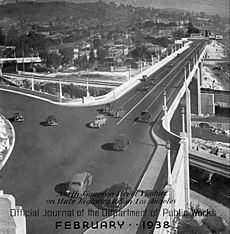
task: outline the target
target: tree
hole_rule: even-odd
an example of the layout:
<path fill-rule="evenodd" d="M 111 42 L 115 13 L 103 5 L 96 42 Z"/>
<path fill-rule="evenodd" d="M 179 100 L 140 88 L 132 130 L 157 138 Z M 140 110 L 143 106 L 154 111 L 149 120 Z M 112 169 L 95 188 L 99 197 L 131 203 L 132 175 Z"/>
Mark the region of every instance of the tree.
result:
<path fill-rule="evenodd" d="M 18 32 L 13 25 L 12 25 L 9 30 L 7 34 L 7 45 L 16 45 L 18 41 L 19 37 L 19 33 Z"/>
<path fill-rule="evenodd" d="M 106 55 L 106 51 L 104 49 L 100 49 L 97 51 L 97 55 L 98 61 L 103 61 L 103 59 L 104 59 Z"/>
<path fill-rule="evenodd" d="M 89 62 L 92 64 L 96 63 L 95 62 L 94 49 L 92 48 L 90 52 L 89 58 Z"/>
<path fill-rule="evenodd" d="M 197 28 L 193 26 L 192 22 L 189 22 L 188 27 L 187 34 L 185 35 L 189 36 L 193 33 L 200 33 L 200 30 Z"/>
<path fill-rule="evenodd" d="M 59 51 L 62 57 L 62 64 L 66 63 L 67 64 L 71 62 L 72 62 L 74 54 L 73 53 L 73 49 L 69 47 L 66 47 L 59 50 Z"/>
<path fill-rule="evenodd" d="M 183 31 L 183 30 L 178 29 L 177 31 L 173 32 L 173 37 L 179 39 L 183 38 L 184 36 L 185 38 L 185 35 Z"/>
<path fill-rule="evenodd" d="M 0 28 L 0 45 L 5 45 L 5 34 L 3 32 L 1 26 Z"/>

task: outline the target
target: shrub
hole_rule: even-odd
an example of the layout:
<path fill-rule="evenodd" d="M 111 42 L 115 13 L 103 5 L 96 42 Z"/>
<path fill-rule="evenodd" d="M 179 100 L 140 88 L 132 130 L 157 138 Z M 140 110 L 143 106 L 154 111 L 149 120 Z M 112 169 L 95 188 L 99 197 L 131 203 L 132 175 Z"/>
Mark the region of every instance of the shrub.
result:
<path fill-rule="evenodd" d="M 214 216 L 211 216 L 207 217 L 202 220 L 203 224 L 207 226 L 210 231 L 214 234 L 217 234 L 224 231 L 225 230 L 225 226 L 223 222 L 221 217 Z"/>

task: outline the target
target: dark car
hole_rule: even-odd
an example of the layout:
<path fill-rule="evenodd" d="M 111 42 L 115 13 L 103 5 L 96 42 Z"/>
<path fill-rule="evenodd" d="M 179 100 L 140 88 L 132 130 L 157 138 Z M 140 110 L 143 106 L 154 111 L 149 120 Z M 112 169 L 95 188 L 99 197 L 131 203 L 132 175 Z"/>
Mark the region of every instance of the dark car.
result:
<path fill-rule="evenodd" d="M 57 126 L 58 124 L 56 117 L 53 115 L 51 115 L 47 117 L 46 121 L 46 125 L 49 126 Z"/>
<path fill-rule="evenodd" d="M 124 183 L 118 183 L 120 184 L 115 184 L 106 190 L 106 194 L 103 200 L 102 206 L 104 209 L 113 210 L 117 210 L 121 209 L 131 200 L 132 196 L 132 189 L 128 184 Z"/>
<path fill-rule="evenodd" d="M 117 136 L 114 141 L 113 149 L 119 151 L 124 151 L 128 148 L 126 147 L 131 144 L 131 140 L 128 138 L 126 134 L 121 134 Z"/>
<path fill-rule="evenodd" d="M 143 91 L 148 91 L 149 87 L 150 89 L 149 85 L 144 85 L 142 88 Z"/>
<path fill-rule="evenodd" d="M 149 83 L 149 85 L 155 85 L 156 83 L 154 79 L 152 79 Z"/>
<path fill-rule="evenodd" d="M 147 75 L 143 75 L 142 77 L 142 81 L 145 82 L 149 79 L 148 78 Z"/>
<path fill-rule="evenodd" d="M 23 122 L 24 121 L 24 117 L 18 112 L 19 113 L 15 113 L 15 117 L 14 115 L 13 119 L 16 123 L 17 122 Z"/>
<path fill-rule="evenodd" d="M 135 122 L 139 122 L 148 123 L 150 122 L 152 116 L 150 112 L 148 111 L 145 111 L 141 112 L 140 116 L 135 118 L 134 119 Z"/>

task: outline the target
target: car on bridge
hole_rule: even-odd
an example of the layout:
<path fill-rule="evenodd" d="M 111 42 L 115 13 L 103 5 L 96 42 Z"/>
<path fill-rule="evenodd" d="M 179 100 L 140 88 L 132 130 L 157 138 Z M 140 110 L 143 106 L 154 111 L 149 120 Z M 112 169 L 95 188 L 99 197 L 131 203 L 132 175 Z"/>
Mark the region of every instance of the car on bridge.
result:
<path fill-rule="evenodd" d="M 101 113 L 102 113 L 106 115 L 112 115 L 114 112 L 114 105 L 112 103 L 108 103 L 108 105 L 107 103 L 103 109 L 102 109 Z"/>
<path fill-rule="evenodd" d="M 114 150 L 119 151 L 125 151 L 127 149 L 128 145 L 132 144 L 131 143 L 131 140 L 128 138 L 126 134 L 120 134 L 116 137 L 115 138 L 113 148 Z"/>
<path fill-rule="evenodd" d="M 105 125 L 108 118 L 108 117 L 102 114 L 95 116 L 94 120 L 88 125 L 92 128 L 100 128 L 104 125 Z"/>
<path fill-rule="evenodd" d="M 148 91 L 150 87 L 149 85 L 145 84 L 142 88 L 143 91 Z"/>
<path fill-rule="evenodd" d="M 13 118 L 13 121 L 16 122 L 23 122 L 24 121 L 24 117 L 18 112 L 17 114 L 16 112 Z"/>
<path fill-rule="evenodd" d="M 140 116 L 134 118 L 134 121 L 137 122 L 149 123 L 151 121 L 152 115 L 149 111 L 142 111 L 140 115 Z"/>
<path fill-rule="evenodd" d="M 146 82 L 148 80 L 148 76 L 147 75 L 143 75 L 141 81 Z"/>
<path fill-rule="evenodd" d="M 118 183 L 120 184 L 115 184 L 110 187 L 105 191 L 106 195 L 105 195 L 102 203 L 102 207 L 107 210 L 119 210 L 129 203 L 132 197 L 132 193 L 133 193 L 131 186 L 125 183 Z"/>
<path fill-rule="evenodd" d="M 152 79 L 149 83 L 149 85 L 155 85 L 156 84 L 155 79 Z"/>
<path fill-rule="evenodd" d="M 70 182 L 67 190 L 66 191 L 66 195 L 72 197 L 79 197 L 83 196 L 84 192 L 88 190 L 88 188 L 92 183 L 92 175 L 90 173 L 86 172 L 83 172 L 75 174 Z"/>
<path fill-rule="evenodd" d="M 112 113 L 112 116 L 115 118 L 121 118 L 125 115 L 126 111 L 124 108 L 125 107 L 121 107 L 119 108 Z"/>
<path fill-rule="evenodd" d="M 57 126 L 58 124 L 57 120 L 55 116 L 56 115 L 52 115 L 48 116 L 45 123 L 46 123 L 46 126 Z"/>
<path fill-rule="evenodd" d="M 169 63 L 169 66 L 172 67 L 174 66 L 174 63 L 170 62 L 172 63 Z"/>

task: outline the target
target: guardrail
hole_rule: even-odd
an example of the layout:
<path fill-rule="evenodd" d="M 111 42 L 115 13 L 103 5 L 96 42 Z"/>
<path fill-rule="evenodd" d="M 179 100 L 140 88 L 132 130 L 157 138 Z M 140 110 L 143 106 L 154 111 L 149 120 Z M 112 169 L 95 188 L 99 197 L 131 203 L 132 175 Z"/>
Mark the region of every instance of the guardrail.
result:
<path fill-rule="evenodd" d="M 165 115 L 162 119 L 162 125 L 165 130 L 170 134 L 181 139 L 180 144 L 175 163 L 173 167 L 172 174 L 172 186 L 171 191 L 168 192 L 172 192 L 174 197 L 175 197 L 177 202 L 175 203 L 173 207 L 170 205 L 166 206 L 166 205 L 162 206 L 160 211 L 159 213 L 158 220 L 161 220 L 161 222 L 168 221 L 169 217 L 165 216 L 162 216 L 164 208 L 171 210 L 172 209 L 179 210 L 182 208 L 180 204 L 185 204 L 185 194 L 183 190 L 181 190 L 181 184 L 179 180 L 178 182 L 179 179 L 183 181 L 185 175 L 184 174 L 183 170 L 184 166 L 182 168 L 181 165 L 185 163 L 184 162 L 185 147 L 187 147 L 186 145 L 188 140 L 187 136 L 183 141 L 181 137 L 170 131 L 170 122 L 176 109 L 179 104 L 181 99 L 186 91 L 186 89 L 191 81 L 199 64 L 204 56 L 206 52 L 207 47 L 206 45 L 198 60 L 194 66 L 188 77 L 173 102 L 168 109 Z M 162 228 L 160 229 L 154 230 L 154 234 L 165 234 L 169 232 L 166 229 Z M 164 199 L 167 199 L 167 193 Z M 172 221 L 171 219 L 171 223 L 172 225 Z"/>
<path fill-rule="evenodd" d="M 63 106 L 76 107 L 92 106 L 103 105 L 114 101 L 118 99 L 138 84 L 143 75 L 147 75 L 148 76 L 155 72 L 170 61 L 177 56 L 178 53 L 182 53 L 184 51 L 189 48 L 189 47 L 192 42 L 190 41 L 185 44 L 184 47 L 181 48 L 165 58 L 152 66 L 146 69 L 146 70 L 132 78 L 128 81 L 124 83 L 110 92 L 102 96 L 96 97 L 90 97 L 88 100 L 87 98 L 81 99 L 82 101 L 81 103 L 78 98 L 77 100 L 73 99 L 72 102 L 58 102 L 58 100 L 55 101 L 54 99 L 46 96 L 45 98 L 42 94 L 42 98 L 43 99 L 36 97 L 37 94 L 40 98 L 41 96 L 39 93 L 30 93 L 30 95 L 28 95 L 20 91 L 23 91 L 23 89 L 15 91 L 16 93 L 21 94 L 32 97 L 55 104 Z M 9 88 L 5 89 L 9 91 Z M 2 89 L 4 89 L 3 86 Z"/>

